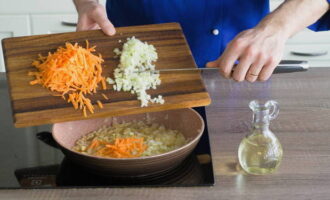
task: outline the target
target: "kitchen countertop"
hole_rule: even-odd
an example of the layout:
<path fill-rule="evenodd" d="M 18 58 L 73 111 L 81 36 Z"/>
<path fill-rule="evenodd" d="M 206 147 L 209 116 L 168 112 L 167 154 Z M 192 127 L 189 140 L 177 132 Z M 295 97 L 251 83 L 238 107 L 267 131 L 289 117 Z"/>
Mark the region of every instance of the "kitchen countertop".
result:
<path fill-rule="evenodd" d="M 115 188 L 93 189 L 59 189 L 51 190 L 47 189 L 35 190 L 0 190 L 0 199 L 91 199 L 159 199 L 248 199 L 329 199 L 330 193 L 330 94 L 330 68 L 314 68 L 306 72 L 273 75 L 270 81 L 262 83 L 237 83 L 222 78 L 216 73 L 204 73 L 204 79 L 213 101 L 211 105 L 207 107 L 207 118 L 213 156 L 213 160 L 216 182 L 215 186 L 210 187 L 146 188 Z M 273 99 L 278 101 L 280 106 L 280 113 L 278 118 L 271 122 L 271 128 L 282 144 L 284 151 L 283 161 L 279 169 L 275 174 L 262 176 L 245 175 L 239 168 L 237 164 L 237 149 L 240 142 L 248 130 L 251 120 L 252 113 L 248 107 L 248 102 L 254 99 Z M 1 104 L 9 101 L 0 96 Z M 10 127 L 11 125 L 0 123 L 0 127 Z M 18 134 L 23 129 L 17 129 L 14 134 Z M 0 90 L 6 90 L 2 82 Z M 4 78 L 4 74 L 0 74 L 0 80 Z"/>

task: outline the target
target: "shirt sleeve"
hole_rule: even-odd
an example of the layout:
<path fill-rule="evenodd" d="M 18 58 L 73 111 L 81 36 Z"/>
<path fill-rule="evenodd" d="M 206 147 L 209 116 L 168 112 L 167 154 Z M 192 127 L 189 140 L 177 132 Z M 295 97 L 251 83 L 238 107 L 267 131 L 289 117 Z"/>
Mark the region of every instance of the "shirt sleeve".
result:
<path fill-rule="evenodd" d="M 323 15 L 318 21 L 308 27 L 310 29 L 316 31 L 323 31 L 330 30 L 330 11 L 329 11 Z M 330 4 L 330 0 L 326 0 L 329 2 Z"/>

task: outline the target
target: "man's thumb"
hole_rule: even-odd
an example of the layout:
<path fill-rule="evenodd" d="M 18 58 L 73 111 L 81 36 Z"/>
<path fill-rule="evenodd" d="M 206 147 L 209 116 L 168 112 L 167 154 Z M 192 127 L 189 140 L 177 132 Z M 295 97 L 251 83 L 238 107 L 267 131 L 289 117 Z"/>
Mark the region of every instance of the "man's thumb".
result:
<path fill-rule="evenodd" d="M 213 68 L 218 67 L 218 64 L 217 59 L 216 61 L 212 61 L 207 63 L 206 66 L 208 68 Z"/>
<path fill-rule="evenodd" d="M 99 13 L 101 14 L 97 16 L 96 19 L 95 19 L 98 24 L 101 28 L 104 33 L 111 36 L 112 35 L 114 35 L 116 31 L 115 32 L 115 27 L 113 25 L 108 19 L 109 18 L 107 18 L 105 13 Z"/>

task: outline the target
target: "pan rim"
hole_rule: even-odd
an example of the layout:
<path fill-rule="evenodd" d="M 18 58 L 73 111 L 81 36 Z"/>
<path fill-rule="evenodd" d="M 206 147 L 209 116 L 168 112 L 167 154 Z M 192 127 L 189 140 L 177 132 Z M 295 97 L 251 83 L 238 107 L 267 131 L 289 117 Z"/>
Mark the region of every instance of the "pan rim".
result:
<path fill-rule="evenodd" d="M 52 129 L 52 136 L 59 146 L 64 149 L 80 156 L 87 157 L 93 159 L 108 161 L 140 161 L 152 159 L 161 158 L 166 157 L 173 154 L 173 156 L 176 152 L 180 152 L 187 149 L 195 143 L 200 139 L 205 129 L 205 123 L 203 119 L 199 113 L 195 110 L 191 108 L 182 108 L 193 112 L 198 118 L 201 122 L 201 127 L 198 134 L 194 138 L 184 145 L 178 148 L 168 152 L 160 154 L 149 156 L 138 157 L 132 158 L 119 158 L 103 157 L 99 157 L 81 153 L 68 148 L 61 143 L 56 136 L 54 129 L 55 126 L 60 124 L 61 123 L 57 123 L 53 124 Z"/>

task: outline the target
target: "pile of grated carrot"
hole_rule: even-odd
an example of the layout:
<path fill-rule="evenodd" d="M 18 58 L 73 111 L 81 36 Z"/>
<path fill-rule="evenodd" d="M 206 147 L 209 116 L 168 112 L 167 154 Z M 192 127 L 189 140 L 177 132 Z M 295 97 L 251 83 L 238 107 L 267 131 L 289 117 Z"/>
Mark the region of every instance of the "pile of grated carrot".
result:
<path fill-rule="evenodd" d="M 54 96 L 61 96 L 64 100 L 68 99 L 68 103 L 71 102 L 74 108 L 83 110 L 84 117 L 87 117 L 87 108 L 90 113 L 94 113 L 94 108 L 90 99 L 85 96 L 88 94 L 96 93 L 99 82 L 105 90 L 106 88 L 106 84 L 105 79 L 102 75 L 102 67 L 101 65 L 104 61 L 101 55 L 95 55 L 91 52 L 95 52 L 95 46 L 90 48 L 87 39 L 86 42 L 86 49 L 76 43 L 73 45 L 70 43 L 65 43 L 65 47 L 60 47 L 53 53 L 49 52 L 47 57 L 39 55 L 39 59 L 34 61 L 32 64 L 38 71 L 30 72 L 27 74 L 36 78 L 30 82 L 31 85 L 40 84 L 50 90 L 59 93 Z M 101 102 L 97 101 L 100 108 L 104 107 Z"/>
<path fill-rule="evenodd" d="M 89 146 L 88 145 L 87 150 L 90 150 L 94 152 L 94 155 L 99 156 L 105 157 L 122 158 L 129 158 L 140 157 L 145 150 L 147 149 L 147 145 L 144 144 L 144 139 L 142 138 L 135 138 L 132 137 L 128 138 L 116 138 L 113 144 L 111 143 L 95 139 L 93 139 Z"/>

